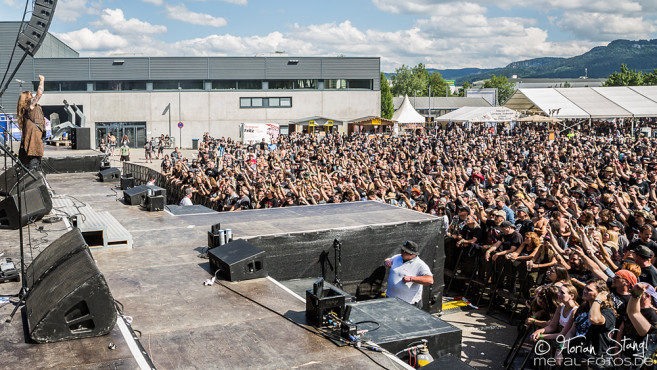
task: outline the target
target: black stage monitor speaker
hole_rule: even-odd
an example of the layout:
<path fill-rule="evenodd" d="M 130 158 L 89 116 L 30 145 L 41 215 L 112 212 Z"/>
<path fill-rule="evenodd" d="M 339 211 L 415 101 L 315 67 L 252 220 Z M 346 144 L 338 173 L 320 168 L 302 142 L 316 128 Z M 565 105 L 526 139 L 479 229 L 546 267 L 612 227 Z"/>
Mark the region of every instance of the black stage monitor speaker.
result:
<path fill-rule="evenodd" d="M 132 174 L 127 174 L 123 176 L 122 176 L 120 181 L 121 183 L 121 190 L 126 190 L 135 187 L 135 180 Z"/>
<path fill-rule="evenodd" d="M 239 239 L 218 247 L 209 250 L 208 254 L 213 275 L 217 269 L 222 270 L 217 274 L 230 281 L 238 281 L 266 277 L 267 273 L 265 267 L 265 252 L 241 239 Z"/>
<path fill-rule="evenodd" d="M 10 194 L 14 195 L 17 191 L 17 171 L 16 173 L 17 166 L 14 166 L 0 175 L 0 195 L 5 196 Z M 21 189 L 28 189 L 37 187 L 41 185 L 45 185 L 45 181 L 43 175 L 40 171 L 29 171 L 36 179 L 21 170 L 22 176 L 22 180 Z"/>
<path fill-rule="evenodd" d="M 157 211 L 163 211 L 165 206 L 165 197 L 161 195 L 148 195 L 146 198 L 145 207 L 148 211 L 152 212 Z"/>
<path fill-rule="evenodd" d="M 166 197 L 166 190 L 162 188 L 152 185 L 141 185 L 123 191 L 124 198 L 124 202 L 129 205 L 138 205 L 145 204 L 146 198 L 149 194 L 153 196 L 161 196 Z"/>
<path fill-rule="evenodd" d="M 98 269 L 90 253 L 87 249 L 63 259 L 59 264 L 48 269 L 45 277 L 29 291 L 26 301 L 26 308 L 29 334 L 32 339 L 40 343 L 45 343 L 106 335 L 111 331 L 116 322 L 116 312 L 112 295 L 105 279 Z"/>
<path fill-rule="evenodd" d="M 19 34 L 17 45 L 22 48 L 25 52 L 33 57 L 40 47 L 45 38 L 54 15 L 54 12 L 57 0 L 36 0 L 34 6 L 31 19 L 21 34 Z"/>
<path fill-rule="evenodd" d="M 90 127 L 76 127 L 71 129 L 71 141 L 72 149 L 76 150 L 91 149 L 91 144 Z"/>
<path fill-rule="evenodd" d="M 75 228 L 63 235 L 53 242 L 38 255 L 26 269 L 25 274 L 25 279 L 28 289 L 31 289 L 43 281 L 54 268 L 60 265 L 74 254 L 82 252 L 86 253 L 90 253 L 80 229 Z"/>
<path fill-rule="evenodd" d="M 18 229 L 28 224 L 29 220 L 39 220 L 51 211 L 52 207 L 52 201 L 46 185 L 41 185 L 37 187 L 29 189 L 22 193 L 21 200 L 22 204 L 21 215 L 19 215 L 18 196 L 16 195 L 9 196 L 0 203 L 0 229 Z"/>
<path fill-rule="evenodd" d="M 119 169 L 114 167 L 107 169 L 99 172 L 100 181 L 103 182 L 116 182 L 120 181 L 120 178 L 121 174 Z"/>

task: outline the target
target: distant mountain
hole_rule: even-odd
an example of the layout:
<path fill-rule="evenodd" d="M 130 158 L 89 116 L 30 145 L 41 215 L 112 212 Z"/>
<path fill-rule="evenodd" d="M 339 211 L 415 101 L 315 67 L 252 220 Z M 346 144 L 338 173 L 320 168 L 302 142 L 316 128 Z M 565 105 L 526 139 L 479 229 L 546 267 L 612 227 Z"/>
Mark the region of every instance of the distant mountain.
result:
<path fill-rule="evenodd" d="M 620 65 L 624 63 L 631 69 L 646 72 L 651 72 L 657 68 L 657 39 L 632 41 L 628 40 L 614 40 L 606 46 L 596 47 L 581 55 L 569 58 L 545 57 L 513 62 L 502 68 L 486 69 L 473 68 L 451 69 L 427 69 L 430 73 L 439 72 L 446 80 L 456 80 L 457 86 L 466 81 L 471 82 L 490 78 L 493 74 L 510 77 L 516 75 L 520 78 L 578 78 L 586 74 L 589 78 L 605 78 L 614 72 L 620 71 Z M 395 73 L 386 73 L 388 78 Z"/>
<path fill-rule="evenodd" d="M 485 73 L 494 69 L 467 68 L 457 69 L 447 69 L 441 70 L 428 68 L 427 70 L 429 73 L 440 72 L 443 78 L 447 80 L 454 80 L 466 77 L 472 75 Z"/>
<path fill-rule="evenodd" d="M 581 55 L 569 58 L 539 58 L 511 63 L 503 68 L 493 69 L 456 79 L 458 84 L 468 81 L 470 82 L 490 78 L 492 74 L 510 77 L 516 75 L 521 78 L 577 78 L 586 74 L 589 78 L 605 78 L 614 72 L 620 71 L 620 65 L 624 63 L 631 69 L 646 72 L 651 72 L 657 68 L 657 39 L 633 41 L 625 40 L 614 40 L 606 46 L 596 47 Z"/>

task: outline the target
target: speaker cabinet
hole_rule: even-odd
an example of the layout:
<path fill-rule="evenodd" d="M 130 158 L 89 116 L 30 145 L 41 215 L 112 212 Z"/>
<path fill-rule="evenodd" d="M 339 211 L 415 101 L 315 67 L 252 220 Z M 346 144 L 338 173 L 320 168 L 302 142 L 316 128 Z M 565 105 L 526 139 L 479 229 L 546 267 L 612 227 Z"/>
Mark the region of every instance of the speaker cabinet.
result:
<path fill-rule="evenodd" d="M 100 181 L 103 182 L 119 182 L 121 174 L 119 169 L 114 167 L 107 169 L 99 172 Z"/>
<path fill-rule="evenodd" d="M 48 30 L 53 17 L 57 0 L 36 0 L 34 6 L 32 13 L 32 16 L 28 24 L 19 36 L 17 44 L 20 47 L 27 53 L 33 57 L 37 52 L 46 36 Z"/>
<path fill-rule="evenodd" d="M 45 269 L 44 275 L 32 280 L 38 281 L 29 292 L 26 301 L 26 308 L 28 323 L 28 330 L 31 338 L 40 343 L 45 343 L 106 335 L 111 331 L 116 322 L 116 311 L 114 307 L 114 301 L 104 276 L 99 271 L 88 249 L 85 244 L 84 250 L 71 254 L 68 258 L 64 256 L 56 260 L 53 266 L 39 267 L 39 271 Z M 60 254 L 52 251 L 52 256 Z M 32 272 L 38 272 L 36 266 Z M 50 260 L 46 258 L 43 263 Z"/>
<path fill-rule="evenodd" d="M 4 196 L 16 194 L 18 188 L 17 183 L 18 176 L 17 175 L 17 166 L 14 166 L 0 175 L 0 195 Z M 21 178 L 22 180 L 21 189 L 28 189 L 35 188 L 41 185 L 45 185 L 44 177 L 42 172 L 30 170 L 29 174 L 21 171 L 22 174 Z M 29 175 L 32 174 L 36 179 Z"/>
<path fill-rule="evenodd" d="M 76 150 L 80 150 L 91 149 L 91 144 L 90 127 L 75 127 L 71 129 L 71 141 L 72 149 Z"/>
<path fill-rule="evenodd" d="M 42 281 L 56 267 L 60 265 L 74 254 L 82 252 L 86 253 L 90 253 L 80 229 L 75 228 L 63 235 L 52 243 L 39 254 L 25 270 L 25 279 L 28 289 L 32 289 Z"/>
<path fill-rule="evenodd" d="M 120 181 L 121 183 L 121 190 L 126 190 L 135 187 L 135 180 L 131 173 L 126 175 L 122 176 Z"/>
<path fill-rule="evenodd" d="M 161 195 L 150 195 L 146 197 L 146 200 L 145 207 L 149 212 L 160 211 L 164 210 L 165 204 L 165 197 Z"/>
<path fill-rule="evenodd" d="M 162 188 L 152 185 L 141 185 L 123 191 L 124 198 L 124 202 L 129 205 L 138 205 L 145 204 L 147 195 L 156 196 L 162 196 L 166 199 L 166 190 Z"/>
<path fill-rule="evenodd" d="M 218 269 L 222 270 L 217 274 L 230 281 L 238 281 L 266 277 L 267 273 L 265 267 L 265 252 L 253 245 L 241 239 L 239 239 L 222 246 L 210 249 L 208 253 L 211 269 L 213 275 Z"/>
<path fill-rule="evenodd" d="M 21 213 L 19 216 L 18 195 L 13 195 L 9 196 L 0 203 L 0 229 L 18 229 L 28 224 L 28 221 L 41 219 L 52 210 L 52 201 L 46 185 L 41 185 L 37 187 L 29 189 L 21 194 L 21 200 L 22 206 Z"/>

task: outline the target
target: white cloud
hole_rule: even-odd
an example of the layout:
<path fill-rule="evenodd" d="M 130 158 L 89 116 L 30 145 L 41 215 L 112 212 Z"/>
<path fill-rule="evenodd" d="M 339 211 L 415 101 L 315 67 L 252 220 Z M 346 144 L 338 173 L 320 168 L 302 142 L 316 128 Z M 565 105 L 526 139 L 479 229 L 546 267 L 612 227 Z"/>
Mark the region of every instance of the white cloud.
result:
<path fill-rule="evenodd" d="M 233 4 L 240 5 L 248 5 L 248 0 L 220 0 L 220 1 Z"/>
<path fill-rule="evenodd" d="M 2 3 L 3 4 L 10 7 L 15 8 L 20 8 L 24 6 L 24 3 L 20 3 L 16 0 L 3 0 Z"/>
<path fill-rule="evenodd" d="M 122 10 L 120 9 L 104 9 L 101 14 L 98 20 L 92 23 L 93 26 L 100 28 L 106 27 L 115 32 L 121 34 L 155 34 L 164 33 L 168 30 L 165 26 L 159 25 L 153 25 L 147 22 L 143 22 L 135 18 L 128 19 L 127 21 Z"/>
<path fill-rule="evenodd" d="M 127 47 L 129 43 L 125 38 L 114 34 L 105 29 L 94 32 L 86 27 L 79 30 L 66 33 L 59 33 L 55 34 L 59 39 L 77 51 L 97 51 L 114 50 L 114 49 Z"/>
<path fill-rule="evenodd" d="M 54 19 L 66 22 L 73 23 L 77 21 L 81 17 L 86 14 L 98 14 L 98 7 L 99 3 L 87 3 L 87 0 L 59 0 L 57 4 L 54 16 Z"/>
<path fill-rule="evenodd" d="M 189 10 L 183 3 L 178 5 L 165 5 L 166 13 L 168 18 L 188 23 L 206 26 L 217 27 L 224 27 L 227 23 L 225 19 L 220 17 L 215 17 L 208 14 L 194 12 Z"/>
<path fill-rule="evenodd" d="M 651 34 L 657 31 L 657 25 L 654 20 L 645 19 L 641 16 L 631 17 L 625 16 L 621 14 L 607 14 L 594 12 L 574 15 L 566 13 L 556 24 L 564 30 L 572 31 L 576 36 L 586 38 L 592 40 L 602 41 L 622 38 L 627 39 L 643 39 L 650 38 Z"/>
<path fill-rule="evenodd" d="M 141 0 L 148 3 L 151 3 L 155 5 L 159 6 L 163 5 L 163 0 Z"/>

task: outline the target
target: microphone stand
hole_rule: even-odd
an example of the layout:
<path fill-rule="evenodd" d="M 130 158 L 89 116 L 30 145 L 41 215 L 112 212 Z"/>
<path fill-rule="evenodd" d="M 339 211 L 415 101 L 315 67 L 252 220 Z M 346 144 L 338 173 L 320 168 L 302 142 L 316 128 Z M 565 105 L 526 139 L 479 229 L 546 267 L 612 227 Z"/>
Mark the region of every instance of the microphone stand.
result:
<path fill-rule="evenodd" d="M 20 250 L 21 272 L 21 288 L 18 294 L 11 296 L 15 296 L 19 297 L 19 301 L 14 308 L 11 314 L 6 320 L 7 323 L 10 323 L 20 306 L 24 305 L 28 294 L 27 282 L 25 278 L 26 268 L 25 269 L 24 250 L 24 240 L 22 220 L 23 209 L 23 194 L 24 188 L 22 188 L 23 180 L 23 172 L 30 175 L 34 180 L 38 180 L 28 169 L 11 151 L 6 148 L 6 145 L 0 145 L 0 149 L 5 153 L 5 163 L 7 155 L 16 163 L 17 187 L 18 217 L 19 215 L 19 236 Z M 11 196 L 11 192 L 7 192 L 7 196 Z M 13 141 L 13 137 L 10 132 L 10 136 Z M 3 114 L 8 118 L 7 113 Z M 8 132 L 5 128 L 4 132 Z M 29 225 L 29 219 L 27 224 Z"/>

